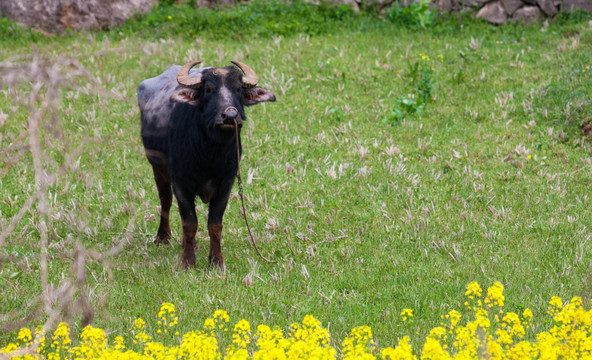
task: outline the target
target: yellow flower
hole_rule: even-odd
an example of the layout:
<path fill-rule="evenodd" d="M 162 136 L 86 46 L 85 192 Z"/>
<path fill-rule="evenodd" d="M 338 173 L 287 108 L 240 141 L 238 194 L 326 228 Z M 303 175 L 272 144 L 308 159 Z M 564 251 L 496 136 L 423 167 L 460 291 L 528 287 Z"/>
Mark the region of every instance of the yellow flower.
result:
<path fill-rule="evenodd" d="M 29 329 L 20 329 L 15 342 L 0 348 L 0 353 L 4 357 L 26 360 L 45 359 L 50 360 L 73 359 L 153 359 L 157 360 L 180 359 L 204 359 L 208 360 L 237 359 L 269 360 L 276 359 L 378 359 L 392 360 L 465 359 L 587 359 L 592 357 L 592 310 L 585 309 L 583 300 L 577 296 L 564 304 L 561 298 L 553 297 L 549 303 L 548 312 L 553 321 L 539 322 L 546 327 L 538 333 L 528 333 L 535 328 L 528 326 L 532 321 L 534 314 L 528 308 L 521 313 L 503 310 L 505 300 L 502 284 L 496 283 L 487 289 L 487 294 L 483 302 L 485 306 L 475 305 L 461 312 L 452 310 L 442 317 L 441 326 L 433 327 L 424 341 L 416 345 L 421 353 L 414 353 L 410 338 L 403 335 L 395 348 L 387 347 L 379 349 L 373 339 L 372 329 L 368 326 L 355 327 L 343 341 L 339 352 L 331 344 L 337 342 L 313 315 L 306 315 L 301 323 L 292 324 L 288 333 L 264 324 L 257 325 L 255 334 L 251 334 L 251 324 L 243 318 L 235 324 L 231 337 L 218 329 L 230 321 L 226 311 L 218 310 L 205 323 L 203 331 L 191 331 L 179 337 L 179 331 L 174 331 L 175 338 L 163 338 L 163 342 L 155 342 L 146 332 L 146 322 L 140 318 L 134 321 L 131 341 L 138 345 L 133 349 L 125 349 L 125 336 L 114 335 L 114 341 L 108 342 L 104 330 L 90 326 L 83 328 L 78 340 L 70 341 L 68 324 L 60 323 L 51 336 L 51 343 L 47 343 L 39 327 L 35 333 L 41 340 L 36 354 L 16 358 L 12 353 L 23 349 L 31 343 L 33 335 Z M 155 329 L 156 333 L 166 332 L 177 320 L 173 304 L 164 303 L 156 320 L 165 326 Z M 470 283 L 465 294 L 481 301 L 482 291 L 477 283 Z M 412 309 L 402 309 L 401 316 L 408 318 L 413 316 Z M 225 349 L 219 348 L 218 340 L 232 344 Z"/>
<path fill-rule="evenodd" d="M 216 320 L 217 319 L 221 320 L 227 323 L 228 321 L 229 323 L 229 317 L 228 313 L 224 310 L 216 310 L 213 316 Z"/>
<path fill-rule="evenodd" d="M 547 313 L 552 316 L 559 311 L 562 307 L 562 301 L 561 297 L 553 296 L 550 301 L 547 309 Z"/>
<path fill-rule="evenodd" d="M 448 352 L 444 349 L 438 340 L 428 337 L 422 349 L 421 359 L 434 359 L 432 360 L 440 359 L 447 360 L 452 358 Z"/>
<path fill-rule="evenodd" d="M 447 332 L 445 328 L 443 327 L 434 327 L 430 332 L 428 336 L 432 337 L 437 340 L 441 339 L 445 339 L 446 337 Z"/>
<path fill-rule="evenodd" d="M 412 318 L 414 316 L 413 314 L 413 310 L 411 309 L 403 309 L 401 313 L 400 314 L 402 318 L 403 321 L 407 321 L 408 318 Z"/>
<path fill-rule="evenodd" d="M 350 336 L 344 339 L 342 346 L 343 359 L 375 359 L 371 352 L 374 350 L 374 343 L 371 328 L 367 326 L 361 326 L 351 330 Z"/>
<path fill-rule="evenodd" d="M 481 288 L 477 282 L 472 282 L 467 285 L 467 290 L 465 293 L 465 297 L 466 295 L 469 299 L 473 299 L 475 297 L 481 297 L 482 292 Z M 467 304 L 468 306 L 468 303 L 464 303 Z"/>
<path fill-rule="evenodd" d="M 419 56 L 422 60 L 427 61 L 429 62 L 430 60 L 429 56 L 426 55 L 422 53 L 420 53 Z"/>
<path fill-rule="evenodd" d="M 234 328 L 234 332 L 232 335 L 233 340 L 231 341 L 239 348 L 245 349 L 250 342 L 250 333 L 251 329 L 248 320 L 242 319 L 236 324 Z"/>
<path fill-rule="evenodd" d="M 394 349 L 390 348 L 386 348 L 381 351 L 381 355 L 383 359 L 388 360 L 417 360 L 417 356 L 413 355 L 413 351 L 410 343 L 410 339 L 408 336 L 404 336 L 399 342 L 398 346 Z"/>
<path fill-rule="evenodd" d="M 134 322 L 134 328 L 137 330 L 144 330 L 145 328 L 145 321 L 141 318 L 136 318 Z"/>
<path fill-rule="evenodd" d="M 498 306 L 503 307 L 504 305 L 505 298 L 503 294 L 503 285 L 497 281 L 493 286 L 489 287 L 487 291 L 487 296 L 485 302 L 489 307 L 494 306 Z"/>
<path fill-rule="evenodd" d="M 24 344 L 28 345 L 33 339 L 30 329 L 26 328 L 22 328 L 19 332 L 17 338 L 20 341 Z"/>
<path fill-rule="evenodd" d="M 462 316 L 458 311 L 454 310 L 451 310 L 446 316 L 450 321 L 450 327 L 454 329 L 459 322 Z"/>
<path fill-rule="evenodd" d="M 525 324 L 529 323 L 531 320 L 533 316 L 533 314 L 531 310 L 529 309 L 525 309 L 522 314 L 523 320 Z"/>
<path fill-rule="evenodd" d="M 125 349 L 124 340 L 125 339 L 121 336 L 117 336 L 115 339 L 114 347 L 112 347 L 116 350 L 121 350 Z"/>

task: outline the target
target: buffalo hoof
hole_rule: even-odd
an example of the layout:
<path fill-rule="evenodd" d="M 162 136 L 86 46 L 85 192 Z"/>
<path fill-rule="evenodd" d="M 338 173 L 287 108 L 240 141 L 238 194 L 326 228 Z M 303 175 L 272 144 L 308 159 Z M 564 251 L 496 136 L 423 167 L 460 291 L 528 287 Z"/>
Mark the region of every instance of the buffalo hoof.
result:
<path fill-rule="evenodd" d="M 166 233 L 161 233 L 159 232 L 154 240 L 154 244 L 159 245 L 166 245 L 170 244 L 170 239 L 171 235 Z"/>
<path fill-rule="evenodd" d="M 182 263 L 182 268 L 186 270 L 193 268 L 196 264 L 195 259 L 195 257 L 187 259 L 184 257 L 183 256 Z"/>
<path fill-rule="evenodd" d="M 225 269 L 225 265 L 222 256 L 210 256 L 209 259 L 210 265 L 215 268 L 224 269 Z"/>
<path fill-rule="evenodd" d="M 192 267 L 195 267 L 196 263 L 195 249 L 195 245 L 190 245 L 183 249 L 182 256 L 182 265 L 184 269 L 188 269 Z"/>

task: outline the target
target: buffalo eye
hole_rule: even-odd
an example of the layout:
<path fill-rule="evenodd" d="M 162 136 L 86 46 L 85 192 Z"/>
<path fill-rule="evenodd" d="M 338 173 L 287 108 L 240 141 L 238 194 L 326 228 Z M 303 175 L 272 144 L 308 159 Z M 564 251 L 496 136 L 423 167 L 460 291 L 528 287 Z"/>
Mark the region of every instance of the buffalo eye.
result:
<path fill-rule="evenodd" d="M 208 95 L 212 94 L 214 91 L 212 86 L 206 86 L 205 89 L 205 93 Z"/>

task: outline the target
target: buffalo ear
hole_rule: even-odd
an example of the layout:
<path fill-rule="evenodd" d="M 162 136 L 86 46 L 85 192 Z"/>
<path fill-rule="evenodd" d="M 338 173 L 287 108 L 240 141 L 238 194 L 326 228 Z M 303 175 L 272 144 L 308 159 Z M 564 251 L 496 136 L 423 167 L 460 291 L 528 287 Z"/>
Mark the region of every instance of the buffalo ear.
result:
<path fill-rule="evenodd" d="M 188 88 L 181 88 L 174 91 L 170 98 L 171 101 L 181 103 L 186 103 L 190 105 L 197 105 L 199 102 L 199 93 L 196 89 Z"/>
<path fill-rule="evenodd" d="M 248 106 L 256 104 L 262 102 L 272 102 L 276 101 L 275 95 L 270 91 L 266 89 L 259 87 L 254 87 L 245 89 L 244 94 L 244 104 Z"/>

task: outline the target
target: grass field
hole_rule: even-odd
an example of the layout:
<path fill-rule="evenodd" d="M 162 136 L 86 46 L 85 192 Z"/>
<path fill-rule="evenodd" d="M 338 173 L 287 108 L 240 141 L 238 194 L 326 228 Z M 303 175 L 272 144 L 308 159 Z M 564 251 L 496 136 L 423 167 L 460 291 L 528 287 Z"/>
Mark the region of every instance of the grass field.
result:
<path fill-rule="evenodd" d="M 43 127 L 44 170 L 51 173 L 69 161 L 67 155 L 83 144 L 68 170 L 48 189 L 49 282 L 56 285 L 68 277 L 77 242 L 101 255 L 119 243 L 124 248 L 114 256 L 86 265 L 88 289 L 95 312 L 93 324 L 116 334 L 129 330 L 136 316 L 155 319 L 162 301 L 176 304 L 180 332 L 193 329 L 220 308 L 236 319 L 285 327 L 311 313 L 339 339 L 355 326 L 370 325 L 379 344 L 392 346 L 404 334 L 418 345 L 443 314 L 463 307 L 466 285 L 474 280 L 486 287 L 498 281 L 504 284 L 508 311 L 533 310 L 533 333 L 548 325 L 541 320 L 551 296 L 581 296 L 588 308 L 592 289 L 591 143 L 584 132 L 592 118 L 592 28 L 587 17 L 543 25 L 494 27 L 467 18 L 464 25 L 454 19 L 439 20 L 427 30 L 415 30 L 366 14 L 331 19 L 317 32 L 297 27 L 279 35 L 255 29 L 247 35 L 175 32 L 175 11 L 171 10 L 171 22 L 148 24 L 146 19 L 109 32 L 43 38 L 21 35 L 0 41 L 2 64 L 28 64 L 33 53 L 45 65 L 63 58 L 74 59 L 89 72 L 62 86 L 54 117 L 61 128 Z M 199 204 L 198 266 L 187 272 L 180 268 L 180 223 L 175 205 L 172 211 L 173 246 L 153 246 L 159 204 L 151 169 L 143 154 L 135 94 L 138 83 L 170 66 L 200 59 L 212 66 L 227 66 L 232 58 L 246 63 L 258 73 L 261 85 L 274 91 L 279 101 L 249 108 L 242 135 L 244 151 L 242 166 L 248 214 L 262 252 L 278 262 L 264 263 L 249 245 L 238 198 L 233 195 L 224 218 L 223 248 L 227 272 L 208 269 L 207 206 Z M 24 82 L 13 87 L 3 84 L 0 95 L 0 228 L 3 233 L 35 189 L 34 163 L 28 152 L 12 166 L 18 147 L 28 138 L 17 138 L 27 125 L 30 110 L 22 104 L 34 87 Z M 36 210 L 30 210 L 0 246 L 0 254 L 12 257 L 0 267 L 0 313 L 5 324 L 29 316 L 42 306 L 30 302 L 41 293 L 39 256 L 42 227 Z M 414 309 L 413 321 L 402 322 L 400 314 L 403 308 Z M 0 335 L 0 346 L 14 337 L 10 331 Z"/>

